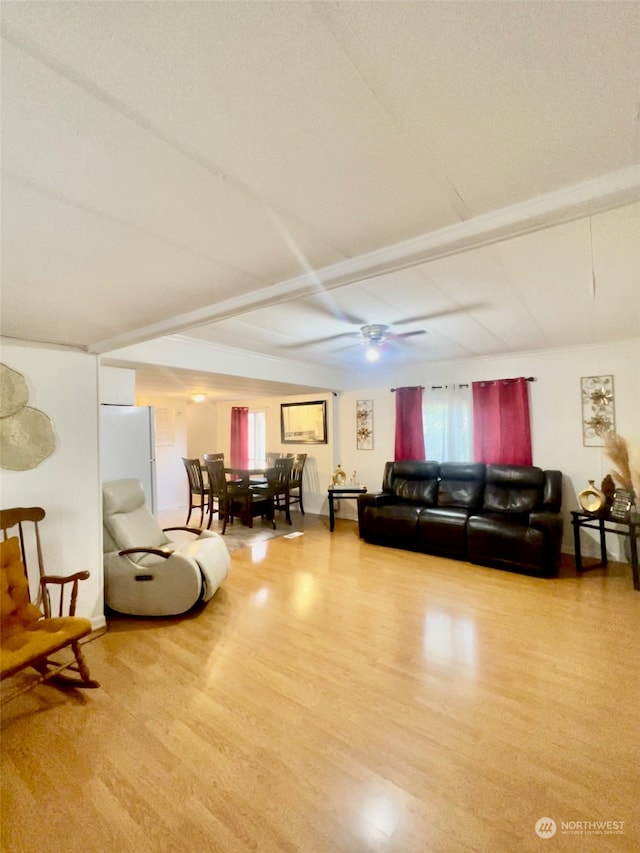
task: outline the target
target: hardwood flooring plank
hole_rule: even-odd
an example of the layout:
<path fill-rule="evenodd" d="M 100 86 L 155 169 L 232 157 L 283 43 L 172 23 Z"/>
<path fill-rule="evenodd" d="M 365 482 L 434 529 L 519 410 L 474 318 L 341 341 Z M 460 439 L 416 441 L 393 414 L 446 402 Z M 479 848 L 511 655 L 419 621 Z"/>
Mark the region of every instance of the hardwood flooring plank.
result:
<path fill-rule="evenodd" d="M 225 853 L 366 853 L 511 853 L 544 849 L 625 853 L 640 848 L 638 709 L 640 702 L 640 660 L 636 648 L 640 618 L 640 595 L 633 590 L 628 566 L 617 564 L 577 577 L 566 559 L 559 579 L 544 580 L 361 542 L 354 523 L 339 518 L 332 535 L 323 519 L 304 517 L 301 538 L 275 538 L 234 552 L 230 575 L 208 605 L 181 618 L 140 619 L 109 614 L 109 632 L 87 644 L 84 652 L 101 689 L 84 693 L 41 686 L 2 708 L 2 850 L 12 853 L 35 849 L 43 853 L 140 853 L 209 851 Z M 625 821 L 622 835 L 569 834 L 562 821 Z M 556 837 L 542 841 L 534 831 L 536 820 L 547 815 L 557 821 Z"/>

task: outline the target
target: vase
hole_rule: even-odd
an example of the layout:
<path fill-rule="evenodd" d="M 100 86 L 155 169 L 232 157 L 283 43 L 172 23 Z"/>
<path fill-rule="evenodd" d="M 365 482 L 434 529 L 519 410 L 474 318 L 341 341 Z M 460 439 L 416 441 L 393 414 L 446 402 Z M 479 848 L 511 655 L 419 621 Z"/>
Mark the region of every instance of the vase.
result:
<path fill-rule="evenodd" d="M 597 488 L 594 480 L 588 480 L 589 485 L 578 494 L 578 501 L 582 510 L 588 513 L 594 514 L 600 511 L 606 505 L 606 498 L 602 491 Z"/>
<path fill-rule="evenodd" d="M 334 487 L 341 487 L 345 486 L 347 480 L 347 476 L 345 471 L 341 467 L 340 462 L 335 470 L 332 477 L 332 482 Z"/>

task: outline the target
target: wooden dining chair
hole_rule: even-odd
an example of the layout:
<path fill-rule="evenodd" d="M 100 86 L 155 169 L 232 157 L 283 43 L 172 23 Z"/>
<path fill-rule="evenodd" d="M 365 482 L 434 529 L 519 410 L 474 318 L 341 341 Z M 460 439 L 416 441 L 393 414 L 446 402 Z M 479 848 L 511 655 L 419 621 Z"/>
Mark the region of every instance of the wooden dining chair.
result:
<path fill-rule="evenodd" d="M 290 505 L 297 503 L 299 505 L 301 513 L 304 515 L 303 499 L 303 474 L 307 453 L 299 453 L 294 456 L 289 485 L 289 499 Z"/>
<path fill-rule="evenodd" d="M 205 462 L 209 460 L 213 461 L 214 460 L 220 460 L 224 462 L 224 453 L 203 453 L 203 461 Z"/>
<path fill-rule="evenodd" d="M 273 522 L 273 515 L 270 501 L 266 496 L 255 492 L 243 483 L 227 480 L 223 461 L 206 459 L 205 464 L 211 487 L 212 498 L 217 502 L 219 518 L 222 522 L 221 534 L 224 535 L 228 523 L 233 523 L 233 518 L 238 517 L 249 527 L 253 527 L 253 518 L 259 515 L 269 517 Z M 212 513 L 207 527 L 211 525 Z"/>
<path fill-rule="evenodd" d="M 188 525 L 193 509 L 200 509 L 201 515 L 200 526 L 203 527 L 205 510 L 211 516 L 212 509 L 211 492 L 210 486 L 204 482 L 201 463 L 199 458 L 181 458 L 185 467 L 188 479 L 188 497 L 189 505 L 187 518 L 185 524 Z"/>
<path fill-rule="evenodd" d="M 291 524 L 289 493 L 289 483 L 294 459 L 292 455 L 276 459 L 273 467 L 266 471 L 267 485 L 252 485 L 250 489 L 265 496 L 270 501 L 274 530 L 275 528 L 275 511 L 284 511 L 287 522 Z"/>
<path fill-rule="evenodd" d="M 265 452 L 265 468 L 269 469 L 274 466 L 276 459 L 280 458 L 282 454 L 278 452 Z M 265 486 L 267 483 L 267 479 L 265 474 L 257 474 L 250 477 L 251 485 L 261 485 Z"/>
<path fill-rule="evenodd" d="M 205 463 L 203 473 L 203 477 L 205 488 L 210 487 L 210 482 L 208 479 L 208 474 L 206 468 L 206 461 L 221 460 L 224 464 L 224 453 L 203 453 L 203 462 Z M 210 525 L 213 513 L 219 511 L 218 501 L 212 490 L 209 517 L 209 525 Z"/>

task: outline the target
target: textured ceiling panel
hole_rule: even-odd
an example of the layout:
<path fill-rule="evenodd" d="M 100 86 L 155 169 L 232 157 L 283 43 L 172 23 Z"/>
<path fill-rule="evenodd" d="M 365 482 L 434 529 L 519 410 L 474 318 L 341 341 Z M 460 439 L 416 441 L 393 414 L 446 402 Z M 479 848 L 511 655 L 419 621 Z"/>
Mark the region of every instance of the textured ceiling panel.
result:
<path fill-rule="evenodd" d="M 589 179 L 629 181 L 631 201 L 640 198 L 638 112 L 640 3 L 432 3 L 282 3 L 268 2 L 162 3 L 3 3 L 2 100 L 2 332 L 17 337 L 78 345 L 101 352 L 196 326 L 193 339 L 350 371 L 363 353 L 346 335 L 364 323 L 401 324 L 398 331 L 426 330 L 388 355 L 401 364 L 624 338 L 638 334 L 638 206 L 616 196 L 608 213 L 574 208 L 568 192 L 565 216 L 539 215 L 535 232 L 523 235 L 517 210 L 503 207 L 536 200 Z M 486 221 L 476 242 L 463 243 L 484 213 L 501 222 L 500 244 Z M 419 257 L 393 245 L 422 237 L 434 250 Z"/>

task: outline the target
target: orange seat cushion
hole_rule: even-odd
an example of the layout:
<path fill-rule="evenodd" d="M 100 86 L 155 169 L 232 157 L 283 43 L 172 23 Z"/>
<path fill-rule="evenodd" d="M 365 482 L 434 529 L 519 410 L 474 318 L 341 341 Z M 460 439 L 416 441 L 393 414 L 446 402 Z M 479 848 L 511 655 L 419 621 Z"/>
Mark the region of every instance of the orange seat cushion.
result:
<path fill-rule="evenodd" d="M 0 543 L 0 674 L 3 678 L 13 674 L 32 663 L 57 651 L 72 642 L 90 633 L 92 629 L 90 620 L 80 617 L 45 618 L 39 608 L 30 602 L 28 582 L 21 556 L 18 537 L 13 537 Z"/>

